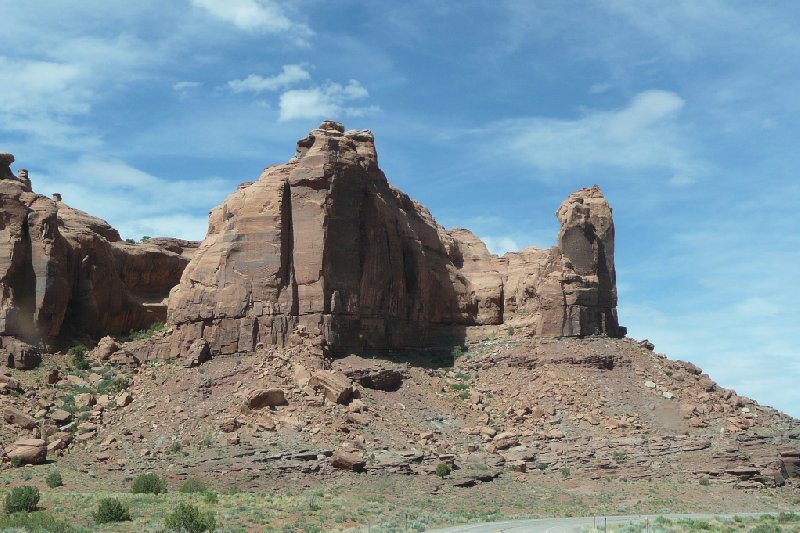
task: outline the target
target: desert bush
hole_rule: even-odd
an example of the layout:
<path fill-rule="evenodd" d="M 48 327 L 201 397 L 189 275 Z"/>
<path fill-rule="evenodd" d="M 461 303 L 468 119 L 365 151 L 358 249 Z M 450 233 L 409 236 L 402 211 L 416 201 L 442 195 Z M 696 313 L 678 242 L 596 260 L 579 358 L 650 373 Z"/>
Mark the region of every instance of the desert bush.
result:
<path fill-rule="evenodd" d="M 196 506 L 188 504 L 180 503 L 174 512 L 167 516 L 165 520 L 165 525 L 168 530 L 183 533 L 194 533 L 213 532 L 216 528 L 216 522 L 213 511 L 201 512 Z"/>
<path fill-rule="evenodd" d="M 169 452 L 174 454 L 180 452 L 182 448 L 181 444 L 179 442 L 175 441 L 171 443 L 169 448 Z"/>
<path fill-rule="evenodd" d="M 30 486 L 13 487 L 7 494 L 5 500 L 5 511 L 8 515 L 20 512 L 30 513 L 36 510 L 40 497 L 40 492 L 36 487 Z"/>
<path fill-rule="evenodd" d="M 180 492 L 185 493 L 204 493 L 208 491 L 208 486 L 204 481 L 197 478 L 187 478 L 184 482 L 179 489 Z"/>
<path fill-rule="evenodd" d="M 103 498 L 98 504 L 97 510 L 92 515 L 95 523 L 99 524 L 120 522 L 131 521 L 129 508 L 116 498 Z"/>
<path fill-rule="evenodd" d="M 71 358 L 71 362 L 73 367 L 78 370 L 87 370 L 91 367 L 91 363 L 86 358 L 87 346 L 80 344 L 70 348 L 67 353 Z"/>
<path fill-rule="evenodd" d="M 166 482 L 158 477 L 155 473 L 147 473 L 139 476 L 135 479 L 132 485 L 132 492 L 136 493 L 157 494 L 166 493 L 167 489 Z"/>
<path fill-rule="evenodd" d="M 779 523 L 783 523 L 800 521 L 800 515 L 790 512 L 782 512 L 777 515 L 777 520 Z"/>
<path fill-rule="evenodd" d="M 439 463 L 436 468 L 435 472 L 438 477 L 443 478 L 451 474 L 451 469 L 449 465 L 445 463 Z"/>
<path fill-rule="evenodd" d="M 218 503 L 219 500 L 218 496 L 216 492 L 206 492 L 204 497 L 204 501 L 209 504 L 214 504 Z"/>
<path fill-rule="evenodd" d="M 146 339 L 152 336 L 156 333 L 164 328 L 166 324 L 158 322 L 153 324 L 147 328 L 142 330 L 131 330 L 128 334 L 121 338 L 122 342 L 127 342 L 141 340 Z"/>
<path fill-rule="evenodd" d="M 27 514 L 19 513 L 4 517 L 0 517 L 0 531 L 23 531 L 33 533 L 75 533 L 77 529 L 66 522 L 58 520 L 48 512 L 35 512 Z"/>
<path fill-rule="evenodd" d="M 710 485 L 710 481 L 708 478 L 704 477 L 699 480 L 699 484 L 702 486 L 708 486 Z"/>
<path fill-rule="evenodd" d="M 46 485 L 50 488 L 55 488 L 63 486 L 63 478 L 59 472 L 52 472 L 47 475 L 45 479 Z"/>
<path fill-rule="evenodd" d="M 22 458 L 18 456 L 15 456 L 10 458 L 10 463 L 12 467 L 17 468 L 22 466 L 23 464 Z"/>

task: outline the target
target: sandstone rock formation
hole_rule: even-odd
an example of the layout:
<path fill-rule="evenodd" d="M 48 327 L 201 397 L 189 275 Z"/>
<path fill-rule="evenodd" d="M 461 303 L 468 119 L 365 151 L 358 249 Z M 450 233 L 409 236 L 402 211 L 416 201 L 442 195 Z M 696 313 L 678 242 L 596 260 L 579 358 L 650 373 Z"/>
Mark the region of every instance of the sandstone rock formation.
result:
<path fill-rule="evenodd" d="M 16 178 L 9 168 L 15 157 L 10 154 L 0 154 L 0 208 L 2 212 L 0 223 L 0 342 L 10 365 L 25 369 L 35 357 L 30 353 L 33 348 L 20 345 L 19 340 L 31 345 L 49 345 L 83 335 L 98 336 L 142 328 L 166 318 L 165 300 L 171 288 L 177 283 L 195 244 L 169 239 L 135 245 L 122 240 L 116 230 L 102 220 L 70 207 L 66 204 L 34 193 L 25 170 Z"/>
<path fill-rule="evenodd" d="M 256 182 L 246 183 L 211 213 L 208 234 L 170 295 L 168 316 L 176 334 L 152 349 L 147 356 L 167 357 L 186 356 L 193 340 L 207 339 L 212 355 L 245 352 L 267 345 L 283 346 L 297 327 L 317 333 L 331 354 L 436 346 L 445 347 L 461 344 L 466 326 L 504 323 L 524 309 L 532 333 L 553 336 L 620 335 L 616 314 L 611 210 L 597 186 L 573 193 L 557 212 L 562 225 L 557 247 L 550 250 L 528 249 L 501 257 L 493 256 L 479 239 L 465 229 L 444 230 L 424 207 L 390 185 L 378 165 L 373 136 L 369 131 L 344 131 L 342 124 L 326 121 L 297 144 L 297 154 L 287 163 L 267 168 Z"/>

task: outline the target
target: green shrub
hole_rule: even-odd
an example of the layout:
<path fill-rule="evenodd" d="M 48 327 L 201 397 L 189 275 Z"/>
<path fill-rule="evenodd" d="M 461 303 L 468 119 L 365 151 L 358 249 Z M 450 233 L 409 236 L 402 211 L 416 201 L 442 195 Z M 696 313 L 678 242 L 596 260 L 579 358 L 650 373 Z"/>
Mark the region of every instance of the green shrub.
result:
<path fill-rule="evenodd" d="M 10 462 L 11 466 L 15 468 L 21 467 L 23 464 L 22 458 L 18 456 L 15 456 L 11 457 Z"/>
<path fill-rule="evenodd" d="M 182 448 L 181 444 L 179 442 L 175 441 L 176 442 L 172 442 L 169 448 L 169 452 L 174 454 L 180 452 Z"/>
<path fill-rule="evenodd" d="M 165 522 L 166 528 L 172 531 L 183 533 L 192 533 L 213 532 L 216 528 L 216 522 L 213 511 L 202 512 L 195 506 L 188 504 L 180 503 L 175 511 L 166 517 Z"/>
<path fill-rule="evenodd" d="M 138 493 L 159 494 L 167 492 L 166 482 L 158 477 L 155 473 L 147 473 L 139 476 L 135 479 L 132 485 L 132 493 Z"/>
<path fill-rule="evenodd" d="M 97 510 L 92 515 L 96 524 L 131 521 L 131 519 L 128 507 L 115 498 L 105 498 L 99 501 Z"/>
<path fill-rule="evenodd" d="M 515 329 L 513 326 L 509 326 L 507 329 L 507 335 L 509 336 L 513 336 L 515 333 Z"/>
<path fill-rule="evenodd" d="M 708 486 L 710 485 L 710 481 L 708 478 L 704 477 L 699 480 L 699 484 L 702 486 Z"/>
<path fill-rule="evenodd" d="M 61 474 L 58 472 L 52 472 L 47 475 L 45 479 L 46 485 L 50 488 L 55 488 L 63 486 L 63 480 Z"/>
<path fill-rule="evenodd" d="M 793 522 L 800 521 L 800 515 L 794 513 L 788 512 L 781 512 L 777 517 L 777 522 L 782 523 Z"/>
<path fill-rule="evenodd" d="M 451 474 L 451 469 L 449 465 L 445 463 L 439 463 L 436 468 L 435 474 L 441 478 L 443 478 Z"/>
<path fill-rule="evenodd" d="M 459 391 L 465 390 L 469 388 L 469 384 L 465 383 L 450 383 L 450 387 L 454 390 Z"/>
<path fill-rule="evenodd" d="M 49 513 L 40 511 L 28 514 L 19 513 L 4 517 L 0 517 L 0 531 L 23 531 L 33 533 L 72 533 L 76 532 L 76 528 L 65 522 L 58 520 Z"/>
<path fill-rule="evenodd" d="M 187 478 L 184 482 L 179 489 L 180 492 L 185 493 L 204 493 L 208 491 L 208 487 L 206 483 L 202 480 L 195 478 Z"/>
<path fill-rule="evenodd" d="M 70 348 L 67 353 L 71 357 L 72 365 L 76 370 L 87 370 L 91 367 L 91 363 L 86 358 L 87 346 L 80 344 Z"/>
<path fill-rule="evenodd" d="M 470 391 L 466 390 L 461 390 L 463 391 L 459 392 L 459 398 L 463 400 L 469 399 L 471 396 L 471 395 Z"/>
<path fill-rule="evenodd" d="M 6 496 L 5 501 L 5 510 L 7 514 L 12 514 L 20 512 L 30 513 L 36 510 L 40 497 L 39 491 L 36 487 L 30 486 L 13 487 Z"/>
<path fill-rule="evenodd" d="M 145 329 L 141 330 L 132 330 L 125 336 L 120 339 L 124 342 L 128 342 L 146 339 L 152 336 L 156 333 L 161 330 L 165 327 L 165 323 L 155 323 Z"/>
<path fill-rule="evenodd" d="M 571 476 L 571 472 L 570 468 L 566 467 L 562 467 L 560 470 L 563 479 L 567 479 Z"/>
<path fill-rule="evenodd" d="M 219 501 L 217 493 L 213 492 L 206 492 L 204 497 L 204 501 L 209 504 L 215 504 Z"/>

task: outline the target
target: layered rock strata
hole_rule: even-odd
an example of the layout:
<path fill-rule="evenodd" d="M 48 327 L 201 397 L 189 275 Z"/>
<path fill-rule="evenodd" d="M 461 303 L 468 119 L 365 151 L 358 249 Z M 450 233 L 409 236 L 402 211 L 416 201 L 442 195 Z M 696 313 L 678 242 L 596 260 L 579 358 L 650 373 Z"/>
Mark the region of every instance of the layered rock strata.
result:
<path fill-rule="evenodd" d="M 297 153 L 289 162 L 266 169 L 257 181 L 244 184 L 210 215 L 208 234 L 170 295 L 168 316 L 175 333 L 152 348 L 146 357 L 183 355 L 197 338 L 207 340 L 212 355 L 251 351 L 262 345 L 284 345 L 297 327 L 314 332 L 332 354 L 461 344 L 467 326 L 504 323 L 518 315 L 527 317 L 531 333 L 553 336 L 620 335 L 616 311 L 611 210 L 597 186 L 573 193 L 556 213 L 562 225 L 557 246 L 550 250 L 528 249 L 502 257 L 492 256 L 480 240 L 465 229 L 446 230 L 437 224 L 428 210 L 391 185 L 379 167 L 373 136 L 369 131 L 345 131 L 341 124 L 327 121 L 297 143 Z"/>
<path fill-rule="evenodd" d="M 25 170 L 15 176 L 9 167 L 15 160 L 12 154 L 0 154 L 0 349 L 10 365 L 25 368 L 32 359 L 30 352 L 41 344 L 48 346 L 77 337 L 119 333 L 141 328 L 166 318 L 166 298 L 171 288 L 176 285 L 192 251 L 196 244 L 173 240 L 131 244 L 121 239 L 117 231 L 104 221 L 70 207 L 58 199 L 51 199 L 34 193 Z"/>

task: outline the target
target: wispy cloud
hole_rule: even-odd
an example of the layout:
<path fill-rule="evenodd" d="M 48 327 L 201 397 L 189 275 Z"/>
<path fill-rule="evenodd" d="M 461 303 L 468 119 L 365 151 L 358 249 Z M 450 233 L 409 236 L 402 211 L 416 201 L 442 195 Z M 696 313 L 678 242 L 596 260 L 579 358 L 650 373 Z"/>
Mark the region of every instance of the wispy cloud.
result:
<path fill-rule="evenodd" d="M 33 175 L 34 187 L 37 191 L 62 193 L 65 203 L 72 206 L 108 220 L 118 229 L 123 237 L 139 238 L 143 235 L 157 236 L 165 235 L 191 239 L 202 239 L 207 229 L 207 217 L 203 214 L 233 191 L 236 185 L 229 180 L 216 177 L 170 179 L 153 175 L 116 158 L 92 156 L 84 156 L 73 162 L 63 162 L 56 164 L 44 175 Z"/>
<path fill-rule="evenodd" d="M 482 144 L 488 144 L 489 150 L 539 170 L 539 177 L 546 178 L 553 174 L 561 174 L 577 170 L 598 169 L 620 171 L 641 171 L 660 169 L 669 172 L 676 185 L 685 185 L 695 180 L 704 170 L 704 163 L 695 156 L 677 124 L 677 118 L 685 103 L 681 97 L 673 92 L 661 90 L 648 90 L 636 94 L 625 106 L 610 110 L 591 110 L 574 119 L 538 117 L 504 120 L 470 132 L 481 139 Z"/>
<path fill-rule="evenodd" d="M 303 66 L 295 64 L 283 65 L 281 72 L 271 77 L 264 77 L 255 74 L 251 74 L 243 79 L 229 80 L 228 85 L 234 93 L 250 92 L 257 93 L 268 91 L 275 91 L 287 88 L 299 82 L 311 79 L 310 74 Z"/>
<path fill-rule="evenodd" d="M 362 107 L 349 106 L 349 102 L 364 99 L 370 95 L 359 81 L 352 79 L 345 85 L 333 83 L 308 89 L 296 89 L 287 91 L 280 95 L 279 114 L 279 120 L 284 121 L 325 117 L 332 118 L 344 116 L 360 116 L 366 113 L 379 111 L 376 106 Z"/>
<path fill-rule="evenodd" d="M 292 33 L 296 37 L 301 39 L 312 35 L 311 30 L 306 25 L 294 21 L 287 15 L 286 10 L 280 3 L 273 0 L 191 0 L 194 6 L 203 10 L 215 17 L 245 31 L 275 33 Z"/>

